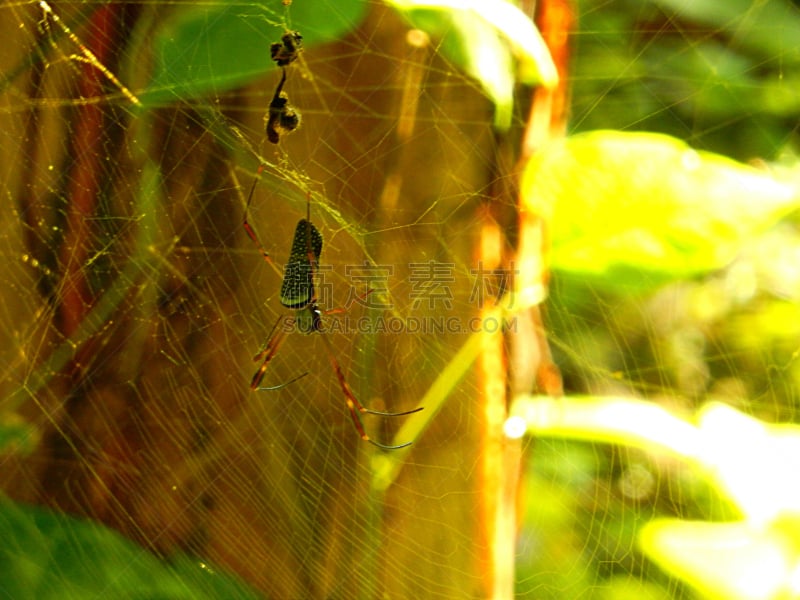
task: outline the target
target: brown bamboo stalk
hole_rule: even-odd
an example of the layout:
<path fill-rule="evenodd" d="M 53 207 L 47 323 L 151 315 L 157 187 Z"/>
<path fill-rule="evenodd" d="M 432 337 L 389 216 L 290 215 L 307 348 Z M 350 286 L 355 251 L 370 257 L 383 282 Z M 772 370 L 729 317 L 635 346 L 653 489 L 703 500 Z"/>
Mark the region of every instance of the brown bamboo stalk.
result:
<path fill-rule="evenodd" d="M 485 585 L 490 597 L 497 600 L 510 599 L 514 594 L 514 568 L 517 527 L 516 511 L 522 458 L 521 439 L 505 435 L 503 428 L 508 415 L 509 395 L 521 393 L 535 384 L 542 392 L 559 396 L 562 390 L 560 373 L 552 359 L 539 305 L 535 304 L 517 314 L 516 330 L 508 332 L 506 340 L 498 334 L 485 333 L 485 347 L 480 360 L 482 391 L 484 401 L 483 454 L 483 513 L 489 552 Z M 535 90 L 516 170 L 519 177 L 535 152 L 552 140 L 564 135 L 567 115 L 568 35 L 573 23 L 573 13 L 568 0 L 546 0 L 539 5 L 536 21 L 558 70 L 559 84 L 553 88 L 540 87 Z M 516 275 L 515 290 L 520 298 L 525 298 L 527 290 L 546 287 L 548 281 L 547 264 L 547 223 L 544 216 L 530 209 L 531 204 L 520 194 L 518 200 L 518 250 L 504 261 L 504 268 Z M 485 267 L 495 268 L 503 263 L 494 250 L 504 244 L 488 242 L 501 235 L 496 223 L 488 218 L 482 232 L 480 260 Z M 483 316 L 488 317 L 496 308 L 485 307 Z"/>

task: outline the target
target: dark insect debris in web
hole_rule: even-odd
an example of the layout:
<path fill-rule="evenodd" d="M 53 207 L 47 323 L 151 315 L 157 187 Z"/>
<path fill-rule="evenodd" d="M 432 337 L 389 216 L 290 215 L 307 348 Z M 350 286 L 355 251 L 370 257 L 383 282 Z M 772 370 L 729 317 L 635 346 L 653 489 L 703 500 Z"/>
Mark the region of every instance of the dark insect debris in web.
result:
<path fill-rule="evenodd" d="M 296 60 L 299 54 L 302 50 L 302 35 L 297 31 L 287 31 L 281 38 L 281 42 L 276 42 L 270 45 L 270 50 L 271 58 L 278 66 L 283 67 L 287 66 Z"/>
<path fill-rule="evenodd" d="M 284 69 L 281 79 L 275 91 L 273 98 L 270 103 L 267 116 L 266 129 L 266 135 L 269 141 L 275 144 L 279 143 L 281 135 L 287 134 L 297 129 L 300 124 L 300 113 L 289 102 L 288 95 L 282 91 L 283 86 L 286 80 L 286 70 Z"/>

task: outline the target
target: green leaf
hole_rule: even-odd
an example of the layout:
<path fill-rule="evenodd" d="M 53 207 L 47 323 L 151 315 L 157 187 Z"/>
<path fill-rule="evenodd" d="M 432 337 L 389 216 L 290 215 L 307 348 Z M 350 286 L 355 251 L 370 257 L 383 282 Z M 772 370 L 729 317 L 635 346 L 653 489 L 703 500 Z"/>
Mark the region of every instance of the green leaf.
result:
<path fill-rule="evenodd" d="M 797 47 L 800 34 L 800 10 L 788 0 L 773 0 L 757 2 L 750 0 L 727 0 L 723 3 L 716 0 L 654 0 L 676 21 L 683 19 L 690 20 L 707 25 L 718 34 L 727 32 L 733 39 L 733 47 L 757 53 L 770 61 L 779 56 L 782 63 L 788 65 L 800 62 L 800 52 Z"/>
<path fill-rule="evenodd" d="M 641 533 L 640 542 L 647 555 L 669 573 L 682 579 L 696 588 L 707 598 L 726 600 L 770 600 L 780 598 L 796 598 L 796 566 L 799 557 L 796 541 L 800 532 L 797 516 L 793 515 L 776 522 L 767 527 L 760 527 L 747 522 L 725 523 L 692 522 L 661 519 L 646 524 Z"/>
<path fill-rule="evenodd" d="M 0 537 L 3 541 L 0 551 L 0 596 L 17 600 L 62 600 L 108 598 L 213 599 L 219 598 L 254 599 L 259 596 L 231 577 L 217 572 L 198 560 L 183 556 L 176 557 L 167 564 L 111 530 L 93 522 L 76 519 L 40 508 L 21 505 L 0 499 Z"/>
<path fill-rule="evenodd" d="M 279 40 L 285 29 L 280 17 L 266 7 L 277 3 L 261 1 L 247 4 L 227 3 L 193 5 L 165 23 L 156 34 L 154 44 L 155 66 L 151 82 L 139 97 L 143 104 L 150 106 L 195 98 L 209 94 L 219 94 L 244 84 L 275 68 L 270 58 L 270 44 Z M 365 0 L 340 0 L 335 2 L 297 2 L 291 6 L 291 27 L 301 32 L 305 48 L 338 38 L 355 28 L 365 14 L 366 4 Z"/>
<path fill-rule="evenodd" d="M 746 241 L 761 233 L 799 205 L 796 185 L 777 180 L 769 173 L 714 154 L 694 150 L 680 140 L 659 134 L 598 131 L 572 137 L 543 150 L 527 166 L 523 181 L 524 200 L 528 209 L 550 217 L 553 269 L 585 278 L 589 276 L 614 286 L 645 288 L 678 278 L 707 272 L 727 265 Z"/>
<path fill-rule="evenodd" d="M 413 26 L 440 40 L 439 51 L 467 74 L 475 78 L 495 105 L 495 126 L 502 131 L 510 126 L 513 106 L 513 93 L 515 78 L 527 85 L 539 84 L 550 87 L 557 85 L 558 75 L 546 45 L 530 18 L 507 0 L 389 0 L 390 4 L 406 17 Z"/>
<path fill-rule="evenodd" d="M 716 39 L 696 41 L 688 50 L 683 47 L 683 41 L 650 46 L 642 53 L 642 59 L 652 73 L 657 72 L 662 79 L 669 80 L 670 84 L 662 87 L 660 92 L 667 103 L 696 118 L 712 116 L 723 119 L 733 119 L 747 113 L 757 114 L 762 113 L 789 117 L 800 111 L 800 92 L 797 71 L 789 70 L 778 75 L 773 71 L 759 67 L 763 61 L 742 54 Z"/>

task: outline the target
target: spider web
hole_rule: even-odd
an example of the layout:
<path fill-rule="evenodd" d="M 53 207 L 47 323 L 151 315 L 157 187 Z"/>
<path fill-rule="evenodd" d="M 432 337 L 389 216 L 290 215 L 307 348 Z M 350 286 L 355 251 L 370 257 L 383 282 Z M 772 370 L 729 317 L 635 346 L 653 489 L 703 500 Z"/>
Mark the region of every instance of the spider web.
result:
<path fill-rule="evenodd" d="M 440 408 L 402 418 L 363 417 L 369 436 L 385 443 L 414 441 L 410 450 L 386 454 L 361 441 L 351 422 L 323 334 L 357 399 L 375 411 L 413 410 L 470 339 L 470 319 L 479 312 L 475 255 L 484 205 L 497 203 L 493 216 L 511 231 L 516 221 L 508 145 L 524 126 L 523 100 L 509 132 L 497 133 L 493 105 L 433 36 L 408 37 L 409 23 L 379 2 L 293 1 L 226 5 L 258 44 L 223 59 L 180 44 L 187 21 L 208 32 L 223 23 L 215 3 L 7 2 L 0 12 L 6 47 L 1 51 L 3 178 L 8 199 L 0 208 L 5 292 L 0 321 L 5 427 L 27 424 L 28 446 L 4 455 L 2 485 L 12 499 L 100 521 L 172 564 L 188 555 L 199 583 L 210 573 L 231 573 L 262 596 L 278 598 L 483 597 L 488 544 L 481 536 L 481 410 L 476 369 L 451 384 Z M 708 397 L 724 396 L 758 416 L 792 420 L 796 343 L 787 335 L 744 336 L 758 324 L 796 317 L 796 289 L 778 288 L 777 266 L 753 250 L 724 272 L 632 299 L 555 275 L 548 314 L 554 351 L 570 392 L 607 393 L 624 389 L 691 409 Z M 735 158 L 773 160 L 792 153 L 797 107 L 782 96 L 769 106 L 744 103 L 742 91 L 796 70 L 793 20 L 785 20 L 786 37 L 759 35 L 762 22 L 713 8 L 691 14 L 675 2 L 579 2 L 572 79 L 572 129 L 660 130 Z M 689 597 L 688 590 L 646 561 L 634 542 L 640 521 L 661 514 L 708 520 L 727 518 L 728 507 L 695 475 L 649 455 L 601 444 L 537 439 L 527 453 L 517 556 L 517 594 L 534 598 L 595 597 Z M 316 281 L 321 309 L 347 308 L 325 316 L 326 333 L 291 333 L 269 366 L 264 383 L 281 389 L 252 393 L 248 385 L 274 322 L 291 311 L 280 305 L 281 279 L 296 223 L 308 213 L 324 239 Z M 299 60 L 287 67 L 285 91 L 302 116 L 301 126 L 274 146 L 265 140 L 264 119 L 281 72 L 269 59 L 269 45 L 296 27 L 308 43 Z M 759 292 L 739 298 L 729 290 L 746 267 L 759 274 Z M 248 220 L 275 264 L 268 264 L 241 227 L 248 193 L 256 177 Z M 424 419 L 425 431 L 415 439 L 400 439 L 404 422 Z M 797 245 L 793 228 L 770 233 L 773 244 Z M 387 491 L 375 483 L 384 468 L 396 469 Z M 342 23 L 336 35 L 323 36 L 321 21 Z M 208 88 L 176 73 L 185 63 Z"/>

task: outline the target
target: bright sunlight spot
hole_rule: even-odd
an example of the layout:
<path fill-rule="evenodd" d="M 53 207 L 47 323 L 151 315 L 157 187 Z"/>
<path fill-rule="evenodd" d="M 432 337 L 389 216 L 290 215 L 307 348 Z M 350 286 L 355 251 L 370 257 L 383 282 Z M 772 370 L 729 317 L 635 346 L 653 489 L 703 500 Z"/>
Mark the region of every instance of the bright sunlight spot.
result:
<path fill-rule="evenodd" d="M 525 433 L 527 428 L 524 418 L 517 416 L 512 416 L 507 419 L 504 424 L 503 429 L 506 436 L 511 439 L 520 439 Z"/>

